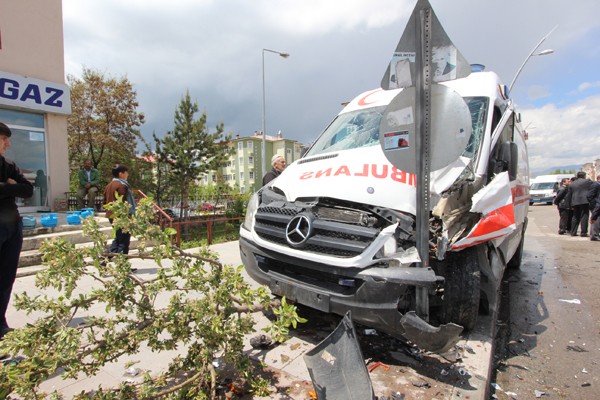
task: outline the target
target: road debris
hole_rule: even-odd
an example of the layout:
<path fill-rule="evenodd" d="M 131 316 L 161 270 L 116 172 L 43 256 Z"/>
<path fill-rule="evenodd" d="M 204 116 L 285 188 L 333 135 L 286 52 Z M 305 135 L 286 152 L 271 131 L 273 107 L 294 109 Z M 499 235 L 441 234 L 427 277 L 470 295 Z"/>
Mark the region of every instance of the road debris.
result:
<path fill-rule="evenodd" d="M 475 350 L 470 346 L 466 344 L 462 345 L 459 345 L 455 346 L 466 351 L 471 354 L 476 354 Z"/>
<path fill-rule="evenodd" d="M 581 304 L 581 301 L 578 299 L 570 299 L 572 300 L 564 299 L 559 299 L 559 301 L 568 303 L 573 304 Z"/>
<path fill-rule="evenodd" d="M 250 339 L 250 344 L 253 348 L 258 349 L 265 349 L 269 348 L 272 344 L 273 343 L 272 339 L 268 336 L 264 334 L 260 334 Z"/>
<path fill-rule="evenodd" d="M 376 398 L 379 400 L 405 400 L 405 396 L 404 394 L 399 392 L 396 392 L 391 394 L 391 397 L 385 396 L 380 396 Z"/>
<path fill-rule="evenodd" d="M 139 368 L 131 367 L 128 368 L 127 368 L 124 375 L 134 377 L 140 374 L 141 372 L 141 371 Z"/>
<path fill-rule="evenodd" d="M 384 368 L 385 371 L 388 371 L 390 368 L 391 367 L 381 362 L 376 362 L 371 365 L 367 367 L 368 371 L 371 372 L 380 366 Z"/>
<path fill-rule="evenodd" d="M 582 347 L 578 345 L 573 346 L 571 345 L 566 346 L 567 350 L 577 352 L 588 352 L 588 350 L 587 350 Z"/>

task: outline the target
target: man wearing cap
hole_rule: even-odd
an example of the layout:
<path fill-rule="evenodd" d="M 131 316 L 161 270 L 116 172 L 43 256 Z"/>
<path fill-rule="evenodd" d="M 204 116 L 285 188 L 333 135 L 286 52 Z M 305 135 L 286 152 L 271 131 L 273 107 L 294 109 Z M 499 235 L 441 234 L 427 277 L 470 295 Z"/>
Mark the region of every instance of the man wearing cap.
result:
<path fill-rule="evenodd" d="M 8 325 L 6 318 L 6 314 L 16 274 L 23 239 L 22 224 L 15 198 L 30 198 L 33 194 L 33 185 L 23 175 L 15 163 L 4 158 L 4 154 L 11 145 L 10 141 L 11 131 L 4 123 L 0 122 L 0 341 L 4 335 L 12 330 Z"/>

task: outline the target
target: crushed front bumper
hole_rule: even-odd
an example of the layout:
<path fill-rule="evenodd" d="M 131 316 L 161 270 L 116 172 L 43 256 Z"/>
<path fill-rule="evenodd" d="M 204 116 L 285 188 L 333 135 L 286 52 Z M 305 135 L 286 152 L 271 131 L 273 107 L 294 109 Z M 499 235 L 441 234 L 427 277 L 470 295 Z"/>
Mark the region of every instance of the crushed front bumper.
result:
<path fill-rule="evenodd" d="M 254 280 L 269 287 L 272 293 L 321 311 L 342 316 L 351 311 L 353 320 L 359 323 L 382 331 L 396 337 L 400 336 L 411 341 L 423 349 L 436 352 L 443 352 L 450 349 L 458 340 L 463 328 L 453 323 L 436 327 L 430 325 L 413 313 L 402 314 L 399 310 L 401 304 L 408 305 L 412 300 L 412 287 L 434 288 L 444 281 L 430 269 L 407 267 L 375 267 L 366 269 L 338 268 L 292 257 L 260 247 L 242 236 L 239 241 L 241 257 L 248 273 Z"/>

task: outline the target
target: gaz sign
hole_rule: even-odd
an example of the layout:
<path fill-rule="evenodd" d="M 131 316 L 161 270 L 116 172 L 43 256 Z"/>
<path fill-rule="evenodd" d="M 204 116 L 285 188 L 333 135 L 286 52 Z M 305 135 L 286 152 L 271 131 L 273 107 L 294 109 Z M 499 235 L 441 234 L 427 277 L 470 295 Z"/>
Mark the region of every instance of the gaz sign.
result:
<path fill-rule="evenodd" d="M 0 105 L 4 105 L 16 107 L 62 114 L 71 114 L 70 94 L 68 86 L 64 84 L 60 84 L 27 77 L 0 71 Z"/>

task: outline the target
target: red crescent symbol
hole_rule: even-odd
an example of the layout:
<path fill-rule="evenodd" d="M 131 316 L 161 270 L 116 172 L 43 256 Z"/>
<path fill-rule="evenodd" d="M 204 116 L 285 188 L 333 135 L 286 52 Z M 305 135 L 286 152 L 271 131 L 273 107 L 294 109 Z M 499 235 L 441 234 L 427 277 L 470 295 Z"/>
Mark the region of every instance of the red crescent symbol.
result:
<path fill-rule="evenodd" d="M 371 104 L 377 102 L 375 101 L 368 102 L 366 101 L 368 97 L 384 89 L 379 88 L 381 89 L 377 89 L 369 93 L 363 97 L 358 101 L 358 105 L 361 106 L 363 106 Z"/>

